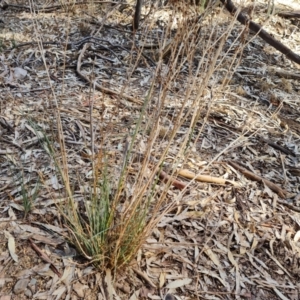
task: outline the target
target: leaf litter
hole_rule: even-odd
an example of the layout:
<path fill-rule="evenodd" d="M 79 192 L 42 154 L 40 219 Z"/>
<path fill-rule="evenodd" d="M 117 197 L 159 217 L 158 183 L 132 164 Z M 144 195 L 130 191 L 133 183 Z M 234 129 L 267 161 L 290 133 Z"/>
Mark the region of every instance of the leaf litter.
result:
<path fill-rule="evenodd" d="M 0 240 L 4 241 L 0 247 L 0 299 L 162 299 L 167 294 L 178 299 L 299 299 L 299 257 L 300 253 L 299 232 L 299 131 L 299 86 L 294 68 L 286 61 L 280 62 L 281 58 L 258 38 L 247 45 L 241 64 L 224 90 L 216 88 L 223 83 L 216 74 L 214 100 L 206 122 L 203 115 L 196 124 L 202 131 L 187 159 L 182 157 L 177 171 L 181 189 L 171 186 L 168 192 L 168 199 L 178 199 L 175 209 L 162 217 L 160 222 L 143 246 L 134 266 L 114 278 L 110 270 L 99 271 L 75 255 L 68 256 L 67 246 L 56 203 L 65 201 L 57 191 L 62 188 L 55 175 L 55 167 L 47 155 L 48 150 L 42 131 L 50 135 L 51 129 L 47 121 L 54 115 L 47 72 L 44 71 L 39 48 L 32 41 L 33 26 L 30 13 L 21 11 L 22 21 L 16 21 L 15 10 L 8 8 L 4 14 L 9 34 L 20 43 L 30 42 L 25 48 L 16 48 L 0 56 L 2 64 L 0 75 L 2 91 L 1 99 L 0 188 Z M 92 165 L 87 158 L 91 155 L 89 145 L 91 141 L 88 96 L 89 90 L 85 83 L 76 75 L 72 48 L 64 51 L 55 44 L 46 48 L 48 64 L 61 63 L 67 58 L 64 74 L 60 69 L 50 68 L 51 83 L 63 105 L 61 115 L 68 153 L 68 161 L 77 201 L 82 201 L 82 190 L 89 189 L 88 182 Z M 113 130 L 106 146 L 110 151 L 110 158 L 117 164 L 122 161 L 121 150 L 125 149 L 127 130 L 138 119 L 138 103 L 118 102 L 114 97 L 95 91 L 93 118 Z M 38 197 L 29 219 L 23 220 L 20 190 L 15 173 L 20 169 L 42 180 L 44 193 Z M 176 78 L 178 93 L 170 96 L 162 134 L 167 134 L 173 125 L 170 115 L 180 107 L 180 99 L 187 83 L 183 75 Z M 51 19 L 46 13 L 39 13 L 40 31 L 46 40 L 52 40 L 66 33 L 55 18 Z M 151 72 L 144 66 L 139 66 L 139 73 L 126 91 L 132 94 L 134 99 L 142 99 L 150 81 Z M 126 70 L 117 65 L 113 79 L 104 72 L 98 74 L 109 88 L 120 87 Z M 272 21 L 279 26 L 267 24 L 266 30 L 290 31 L 292 23 L 273 14 Z M 182 138 L 188 131 L 188 124 L 182 124 L 181 130 L 175 137 L 169 156 L 174 158 Z M 71 22 L 72 33 L 79 39 L 81 30 L 78 18 L 84 18 L 79 8 Z M 294 41 L 285 35 L 285 42 L 295 48 L 295 40 L 300 39 L 298 29 L 294 28 Z M 124 36 L 106 32 L 111 43 L 124 41 Z M 153 155 L 160 153 L 167 141 L 162 140 L 160 145 L 154 145 Z M 266 66 L 265 61 L 284 66 L 285 70 Z M 139 152 L 143 151 L 145 143 L 141 134 Z M 87 55 L 81 67 L 91 66 Z M 63 20 L 67 15 L 57 10 L 56 15 Z M 136 161 L 131 172 L 137 172 L 140 164 Z M 40 128 L 33 128 L 30 119 L 35 120 Z M 26 184 L 33 189 L 35 185 L 29 180 Z M 86 78 L 89 68 L 82 71 Z M 84 175 L 78 183 L 78 174 Z M 269 182 L 281 189 L 272 188 Z M 32 245 L 38 245 L 33 251 Z"/>

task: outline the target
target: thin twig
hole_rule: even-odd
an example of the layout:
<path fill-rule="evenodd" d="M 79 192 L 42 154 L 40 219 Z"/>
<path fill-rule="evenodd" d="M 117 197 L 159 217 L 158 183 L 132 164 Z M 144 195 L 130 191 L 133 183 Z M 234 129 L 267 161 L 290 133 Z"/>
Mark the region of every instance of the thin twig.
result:
<path fill-rule="evenodd" d="M 133 271 L 138 275 L 143 278 L 146 282 L 150 284 L 152 287 L 157 288 L 157 287 L 151 280 L 148 276 L 141 271 L 135 268 L 133 268 Z"/>
<path fill-rule="evenodd" d="M 40 255 L 41 259 L 45 261 L 45 262 L 50 264 L 50 267 L 53 271 L 55 273 L 60 277 L 62 276 L 61 274 L 55 266 L 54 264 L 46 254 L 32 241 L 33 240 L 29 238 L 29 241 L 33 249 Z"/>
<path fill-rule="evenodd" d="M 294 157 L 296 156 L 295 153 L 290 150 L 279 145 L 269 140 L 267 140 L 261 137 L 259 137 L 260 140 L 266 143 L 270 146 L 277 150 L 278 150 L 288 155 L 294 156 Z"/>

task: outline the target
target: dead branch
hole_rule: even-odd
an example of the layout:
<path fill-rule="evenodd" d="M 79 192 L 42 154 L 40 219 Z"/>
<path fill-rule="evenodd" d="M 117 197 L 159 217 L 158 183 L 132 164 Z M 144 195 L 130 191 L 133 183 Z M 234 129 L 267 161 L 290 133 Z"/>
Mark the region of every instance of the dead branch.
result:
<path fill-rule="evenodd" d="M 278 199 L 277 201 L 278 203 L 283 205 L 296 212 L 300 212 L 300 207 L 298 207 L 286 202 L 283 200 Z"/>
<path fill-rule="evenodd" d="M 181 190 L 185 188 L 187 186 L 184 183 L 176 179 L 175 179 L 169 175 L 165 172 L 161 170 L 159 173 L 159 177 L 162 181 L 166 183 L 169 182 L 175 187 Z"/>
<path fill-rule="evenodd" d="M 277 50 L 279 51 L 292 61 L 298 64 L 300 64 L 300 56 L 284 45 L 280 42 L 275 39 L 266 31 L 258 24 L 250 20 L 248 16 L 247 16 L 241 12 L 239 12 L 237 16 L 237 20 L 242 24 L 246 26 L 249 26 L 249 29 L 259 36 L 266 42 Z M 232 2 L 231 0 L 220 0 L 224 5 L 229 12 L 233 15 L 237 13 L 238 9 L 237 8 Z"/>
<path fill-rule="evenodd" d="M 242 186 L 238 183 L 234 181 L 225 179 L 223 178 L 215 177 L 208 175 L 197 175 L 192 172 L 188 170 L 183 169 L 178 171 L 178 175 L 179 175 L 186 178 L 193 179 L 195 178 L 196 181 L 212 183 L 224 185 L 229 183 L 235 186 L 236 187 L 240 187 Z"/>
<path fill-rule="evenodd" d="M 294 152 L 286 148 L 275 143 L 270 140 L 267 140 L 261 137 L 258 137 L 261 141 L 267 143 L 267 144 L 275 149 L 280 151 L 287 155 L 290 155 L 295 157 L 297 155 Z"/>
<path fill-rule="evenodd" d="M 300 18 L 300 12 L 299 10 L 295 10 L 293 11 L 284 11 L 278 12 L 278 14 L 277 15 L 284 18 Z"/>
<path fill-rule="evenodd" d="M 29 241 L 32 247 L 41 258 L 45 262 L 50 264 L 50 267 L 54 273 L 55 273 L 60 277 L 62 276 L 58 269 L 56 268 L 54 264 L 48 256 L 32 241 L 33 240 L 29 238 Z"/>
<path fill-rule="evenodd" d="M 143 0 L 137 0 L 136 3 L 135 10 L 132 27 L 133 32 L 136 32 L 138 30 L 140 21 L 141 13 L 141 9 L 143 2 Z"/>
<path fill-rule="evenodd" d="M 278 186 L 270 181 L 250 171 L 243 167 L 232 161 L 228 161 L 227 163 L 229 164 L 234 168 L 239 171 L 246 177 L 249 179 L 259 182 L 264 183 L 273 191 L 277 193 L 280 197 L 285 199 L 286 197 L 287 191 L 282 189 Z"/>

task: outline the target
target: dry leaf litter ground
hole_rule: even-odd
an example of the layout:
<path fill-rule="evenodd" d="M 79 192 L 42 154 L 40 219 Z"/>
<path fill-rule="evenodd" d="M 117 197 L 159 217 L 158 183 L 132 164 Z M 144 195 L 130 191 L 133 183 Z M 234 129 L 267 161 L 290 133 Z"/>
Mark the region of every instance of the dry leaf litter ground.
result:
<path fill-rule="evenodd" d="M 223 68 L 211 76 L 211 89 L 203 97 L 202 114 L 196 124 L 191 140 L 200 137 L 178 167 L 194 172 L 236 181 L 240 187 L 231 184 L 219 185 L 203 182 L 192 182 L 183 194 L 174 187 L 169 188 L 167 199 L 179 199 L 175 209 L 163 217 L 138 254 L 135 261 L 123 272 L 116 274 L 115 280 L 109 270 L 100 271 L 81 258 L 64 237 L 66 230 L 61 224 L 61 219 L 56 204 L 64 202 L 54 165 L 47 153 L 43 133 L 51 140 L 55 135 L 55 109 L 52 105 L 53 96 L 38 44 L 39 37 L 54 44 L 44 44 L 45 57 L 53 89 L 61 107 L 60 111 L 64 133 L 71 180 L 77 201 L 83 201 L 82 191 L 87 189 L 92 167 L 90 146 L 91 142 L 89 103 L 91 88 L 76 72 L 78 50 L 75 43 L 96 32 L 102 46 L 125 45 L 130 39 L 128 33 L 112 30 L 109 26 L 129 23 L 134 8 L 129 6 L 98 22 L 106 25 L 99 31 L 89 14 L 103 13 L 103 6 L 77 5 L 70 14 L 61 9 L 34 15 L 25 9 L 10 7 L 2 11 L 1 43 L 10 48 L 12 44 L 29 43 L 1 53 L 0 180 L 0 299 L 161 299 L 168 291 L 178 299 L 299 299 L 300 212 L 299 195 L 299 69 L 261 40 L 250 35 L 251 42 L 246 46 L 239 65 L 230 81 L 223 83 L 223 77 L 231 61 L 231 51 L 224 55 Z M 139 101 L 134 102 L 94 90 L 93 121 L 95 125 L 95 148 L 104 147 L 109 153 L 110 165 L 122 166 L 122 156 L 129 133 L 139 116 Z M 92 50 L 85 53 L 82 68 L 94 71 L 104 87 L 117 91 L 128 78 L 127 62 L 129 50 L 114 47 L 120 58 L 119 64 L 111 51 L 98 51 L 98 65 L 93 64 L 94 54 Z M 153 145 L 152 156 L 159 157 L 172 127 L 172 116 L 179 108 L 188 83 L 184 69 L 176 78 L 168 97 L 168 104 L 163 110 L 161 142 Z M 299 54 L 299 20 L 289 20 L 273 15 L 264 27 Z M 152 67 L 149 61 L 141 59 L 124 92 L 135 99 L 143 100 L 151 82 Z M 284 198 L 277 194 L 267 184 L 247 178 L 228 161 L 233 161 L 285 190 Z M 21 185 L 33 190 L 40 180 L 40 189 L 32 210 L 25 219 Z M 168 157 L 172 160 L 189 126 L 184 123 L 175 137 Z M 236 23 L 223 50 L 234 42 L 242 27 Z M 260 21 L 265 19 L 264 6 L 262 2 L 255 11 L 256 20 Z M 138 153 L 142 153 L 147 132 L 140 133 Z M 219 23 L 220 33 L 232 16 L 224 14 Z M 209 28 L 202 27 L 202 40 L 209 34 Z M 166 6 L 159 9 L 161 15 L 171 13 Z M 53 263 L 43 261 L 41 256 L 44 252 Z M 133 173 L 139 169 L 138 159 L 132 166 Z M 32 245 L 37 245 L 42 252 L 38 254 Z M 133 182 L 129 181 L 127 188 L 129 194 Z M 189 179 L 178 178 L 187 185 Z M 66 42 L 71 44 L 71 49 L 65 49 Z M 58 141 L 50 140 L 58 148 Z M 274 148 L 271 141 L 282 148 Z M 15 3 L 24 5 L 23 0 Z"/>

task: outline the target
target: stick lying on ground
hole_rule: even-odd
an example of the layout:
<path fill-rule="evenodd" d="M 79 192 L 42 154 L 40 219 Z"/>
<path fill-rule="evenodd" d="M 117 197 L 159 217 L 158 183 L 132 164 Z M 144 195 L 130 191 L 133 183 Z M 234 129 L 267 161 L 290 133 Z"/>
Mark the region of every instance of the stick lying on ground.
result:
<path fill-rule="evenodd" d="M 224 185 L 229 183 L 235 186 L 236 187 L 241 187 L 241 185 L 237 182 L 218 177 L 214 177 L 209 175 L 197 175 L 192 172 L 188 170 L 182 169 L 183 170 L 179 170 L 177 174 L 183 177 L 191 179 L 195 178 L 195 180 L 201 182 L 205 182 L 219 184 Z"/>
<path fill-rule="evenodd" d="M 273 191 L 277 193 L 281 198 L 285 199 L 286 197 L 287 191 L 286 191 L 282 189 L 278 186 L 270 181 L 248 170 L 234 162 L 230 161 L 228 161 L 228 165 L 229 164 L 234 168 L 242 173 L 243 175 L 249 179 L 254 180 L 259 182 L 264 183 Z"/>
<path fill-rule="evenodd" d="M 294 62 L 295 62 L 300 65 L 300 56 L 291 50 L 280 42 L 275 39 L 266 31 L 258 24 L 250 20 L 249 17 L 240 12 L 237 16 L 237 20 L 242 24 L 250 27 L 248 28 L 259 36 L 270 45 L 283 54 L 289 59 Z M 232 2 L 231 0 L 220 0 L 231 14 L 236 14 L 238 10 Z"/>

